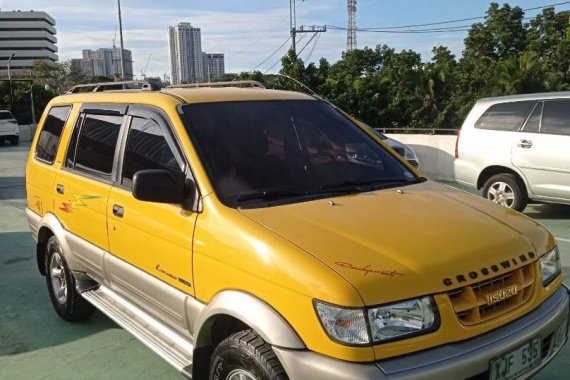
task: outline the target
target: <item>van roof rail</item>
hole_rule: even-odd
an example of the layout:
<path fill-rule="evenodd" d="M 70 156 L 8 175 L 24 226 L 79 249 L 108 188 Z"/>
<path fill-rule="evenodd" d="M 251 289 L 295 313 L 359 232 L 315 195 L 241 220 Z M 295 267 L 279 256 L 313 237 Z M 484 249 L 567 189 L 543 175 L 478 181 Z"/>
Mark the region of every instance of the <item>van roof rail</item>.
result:
<path fill-rule="evenodd" d="M 132 90 L 155 91 L 160 90 L 160 87 L 156 84 L 152 82 L 144 80 L 132 80 L 130 81 L 104 82 L 98 83 L 84 84 L 76 85 L 67 91 L 68 94 L 83 92 L 98 92 L 111 91 Z"/>
<path fill-rule="evenodd" d="M 233 81 L 217 82 L 197 83 L 170 85 L 165 88 L 202 88 L 207 87 L 211 88 L 224 87 L 251 87 L 255 88 L 266 89 L 266 87 L 261 83 L 257 81 L 253 80 L 242 80 L 240 81 Z"/>

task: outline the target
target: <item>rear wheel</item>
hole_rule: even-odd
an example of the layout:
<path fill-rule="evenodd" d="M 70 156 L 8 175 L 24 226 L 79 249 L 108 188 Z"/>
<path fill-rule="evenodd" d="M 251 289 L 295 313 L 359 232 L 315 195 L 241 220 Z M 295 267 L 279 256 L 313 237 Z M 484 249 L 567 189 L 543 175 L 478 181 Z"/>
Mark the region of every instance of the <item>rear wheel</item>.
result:
<path fill-rule="evenodd" d="M 230 336 L 222 341 L 216 348 L 213 354 L 210 369 L 210 380 L 287 380 L 288 378 L 283 368 L 270 345 L 252 330 L 244 330 Z"/>
<path fill-rule="evenodd" d="M 524 185 L 518 180 L 514 174 L 507 173 L 503 173 L 492 176 L 488 179 L 483 186 L 482 195 L 486 198 L 493 202 L 501 205 L 505 207 L 514 209 L 518 211 L 522 212 L 528 203 L 528 197 Z"/>
<path fill-rule="evenodd" d="M 19 144 L 19 136 L 12 136 L 10 139 L 11 145 L 16 146 Z"/>
<path fill-rule="evenodd" d="M 60 247 L 54 235 L 48 240 L 45 264 L 46 279 L 49 294 L 52 303 L 57 313 L 64 319 L 70 321 L 78 321 L 87 319 L 96 309 L 82 297 L 76 289 L 75 284 L 75 280 L 66 262 Z"/>

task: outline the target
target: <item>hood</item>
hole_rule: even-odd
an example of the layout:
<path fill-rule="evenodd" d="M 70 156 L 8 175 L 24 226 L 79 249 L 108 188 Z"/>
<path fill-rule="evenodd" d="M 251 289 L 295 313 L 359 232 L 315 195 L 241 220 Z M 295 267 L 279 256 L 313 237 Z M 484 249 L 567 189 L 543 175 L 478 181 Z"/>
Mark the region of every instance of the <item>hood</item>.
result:
<path fill-rule="evenodd" d="M 445 291 L 489 278 L 535 261 L 538 255 L 554 245 L 553 238 L 542 226 L 521 214 L 478 197 L 428 181 L 419 184 L 395 188 L 259 209 L 241 209 L 240 212 L 296 245 L 323 262 L 351 283 L 361 295 L 365 304 L 374 305 Z"/>

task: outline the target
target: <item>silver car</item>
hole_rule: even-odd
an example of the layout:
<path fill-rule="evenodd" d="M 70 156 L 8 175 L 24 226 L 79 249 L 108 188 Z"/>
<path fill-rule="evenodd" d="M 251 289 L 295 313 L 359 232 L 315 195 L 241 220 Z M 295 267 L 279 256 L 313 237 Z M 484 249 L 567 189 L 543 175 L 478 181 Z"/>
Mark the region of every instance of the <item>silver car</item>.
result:
<path fill-rule="evenodd" d="M 19 128 L 18 123 L 10 111 L 6 110 L 0 110 L 0 145 L 3 144 L 8 139 L 12 145 L 19 145 Z"/>
<path fill-rule="evenodd" d="M 363 122 L 359 121 L 360 124 L 366 127 L 372 131 L 377 135 L 392 148 L 395 150 L 411 164 L 414 168 L 419 169 L 420 165 L 419 159 L 415 151 L 410 147 L 398 141 L 387 136 L 370 126 Z"/>
<path fill-rule="evenodd" d="M 456 181 L 481 189 L 483 196 L 494 202 L 519 211 L 523 210 L 529 201 L 537 201 L 570 204 L 570 92 L 559 92 L 501 97 L 481 99 L 476 103 L 464 122 L 457 140 L 454 166 Z"/>

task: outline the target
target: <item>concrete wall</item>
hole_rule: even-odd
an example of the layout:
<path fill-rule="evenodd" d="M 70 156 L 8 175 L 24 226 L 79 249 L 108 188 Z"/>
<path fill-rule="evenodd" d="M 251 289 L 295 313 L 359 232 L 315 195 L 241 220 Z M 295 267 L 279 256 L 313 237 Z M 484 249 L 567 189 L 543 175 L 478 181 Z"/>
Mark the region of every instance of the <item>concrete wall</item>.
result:
<path fill-rule="evenodd" d="M 28 142 L 32 140 L 35 133 L 36 127 L 36 125 L 19 125 L 19 133 L 20 139 L 19 137 L 20 142 Z"/>
<path fill-rule="evenodd" d="M 388 136 L 409 146 L 414 149 L 420 161 L 420 169 L 425 175 L 434 180 L 455 181 L 454 170 L 453 166 L 455 151 L 456 135 L 431 135 L 409 134 L 385 134 Z"/>

